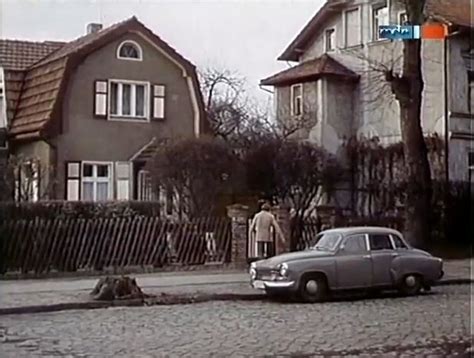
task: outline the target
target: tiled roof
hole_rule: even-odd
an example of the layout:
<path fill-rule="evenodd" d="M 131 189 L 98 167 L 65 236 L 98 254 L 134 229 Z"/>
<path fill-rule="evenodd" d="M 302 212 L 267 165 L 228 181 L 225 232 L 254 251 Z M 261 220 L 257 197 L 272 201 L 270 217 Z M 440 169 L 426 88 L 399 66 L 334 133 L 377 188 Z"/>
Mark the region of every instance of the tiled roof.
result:
<path fill-rule="evenodd" d="M 289 69 L 285 70 L 265 79 L 260 82 L 263 85 L 287 85 L 300 82 L 304 82 L 314 80 L 324 76 L 345 78 L 351 80 L 356 80 L 360 77 L 356 73 L 346 67 L 325 53 L 324 55 L 316 59 L 304 62 Z"/>
<path fill-rule="evenodd" d="M 428 0 L 426 4 L 426 9 L 428 14 L 434 17 L 452 24 L 468 27 L 474 27 L 474 16 L 472 0 Z"/>
<path fill-rule="evenodd" d="M 7 99 L 9 103 L 9 112 L 11 116 L 10 136 L 15 139 L 37 138 L 43 135 L 44 131 L 52 128 L 56 129 L 60 126 L 55 120 L 58 116 L 62 95 L 65 91 L 69 74 L 82 59 L 90 53 L 128 32 L 138 32 L 147 37 L 183 67 L 191 78 L 197 91 L 199 108 L 203 119 L 204 107 L 194 65 L 180 55 L 170 46 L 149 30 L 134 17 L 133 17 L 94 33 L 86 35 L 68 43 L 58 43 L 46 42 L 40 44 L 49 44 L 42 47 L 32 43 L 32 49 L 23 51 L 23 53 L 35 53 L 36 57 L 31 54 L 29 62 L 18 57 L 8 56 L 10 72 L 11 82 L 7 82 Z M 18 83 L 19 77 L 14 75 L 13 69 L 23 69 L 23 77 Z M 201 123 L 205 129 L 206 123 Z"/>
<path fill-rule="evenodd" d="M 64 42 L 37 42 L 1 39 L 0 40 L 0 67 L 10 70 L 24 70 L 31 66 L 46 56 L 57 50 L 63 46 Z"/>

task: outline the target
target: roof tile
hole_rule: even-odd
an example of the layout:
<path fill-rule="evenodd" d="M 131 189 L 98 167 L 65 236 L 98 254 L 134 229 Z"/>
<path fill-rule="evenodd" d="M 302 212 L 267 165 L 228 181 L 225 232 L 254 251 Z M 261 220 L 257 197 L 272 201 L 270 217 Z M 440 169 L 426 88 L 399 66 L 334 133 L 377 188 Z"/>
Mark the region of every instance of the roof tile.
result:
<path fill-rule="evenodd" d="M 299 82 L 303 82 L 313 80 L 325 76 L 334 76 L 353 80 L 357 80 L 359 77 L 356 73 L 346 67 L 325 53 L 324 55 L 316 59 L 307 61 L 291 68 L 278 73 L 261 81 L 261 85 L 286 85 Z"/>
<path fill-rule="evenodd" d="M 4 39 L 0 39 L 0 66 L 7 70 L 24 70 L 31 66 L 48 55 L 62 47 L 66 43 L 62 42 L 53 42 L 49 41 L 45 42 L 36 42 Z"/>

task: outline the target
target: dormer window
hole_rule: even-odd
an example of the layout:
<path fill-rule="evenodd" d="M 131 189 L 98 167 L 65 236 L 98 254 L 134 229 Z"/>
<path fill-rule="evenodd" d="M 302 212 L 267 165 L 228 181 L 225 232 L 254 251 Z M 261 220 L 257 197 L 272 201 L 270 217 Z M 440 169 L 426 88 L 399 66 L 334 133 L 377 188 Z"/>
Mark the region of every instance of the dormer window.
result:
<path fill-rule="evenodd" d="M 131 60 L 140 61 L 142 60 L 142 50 L 141 48 L 136 42 L 132 41 L 123 41 L 118 48 L 117 55 L 119 59 Z"/>

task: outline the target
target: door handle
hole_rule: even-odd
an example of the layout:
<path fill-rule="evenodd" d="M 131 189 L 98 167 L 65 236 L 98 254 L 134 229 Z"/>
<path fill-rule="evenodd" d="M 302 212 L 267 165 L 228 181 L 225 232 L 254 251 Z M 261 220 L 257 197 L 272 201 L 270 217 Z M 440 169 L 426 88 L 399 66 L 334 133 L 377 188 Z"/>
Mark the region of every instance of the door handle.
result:
<path fill-rule="evenodd" d="M 365 259 L 369 259 L 372 257 L 369 255 L 364 255 L 363 258 Z"/>

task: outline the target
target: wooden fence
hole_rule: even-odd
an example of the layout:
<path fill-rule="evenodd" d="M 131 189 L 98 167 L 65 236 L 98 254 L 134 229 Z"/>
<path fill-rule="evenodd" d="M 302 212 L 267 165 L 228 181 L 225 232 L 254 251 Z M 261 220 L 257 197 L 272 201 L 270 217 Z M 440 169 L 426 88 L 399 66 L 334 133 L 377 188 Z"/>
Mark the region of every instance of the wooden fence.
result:
<path fill-rule="evenodd" d="M 58 219 L 41 218 L 22 220 L 11 220 L 0 224 L 0 273 L 12 272 L 31 273 L 90 271 L 101 271 L 108 268 L 122 269 L 133 266 L 150 267 L 162 267 L 168 265 L 200 265 L 208 263 L 222 263 L 230 261 L 231 239 L 230 222 L 228 218 L 205 218 L 186 222 L 174 223 L 155 217 L 136 217 L 96 218 L 80 218 Z"/>

